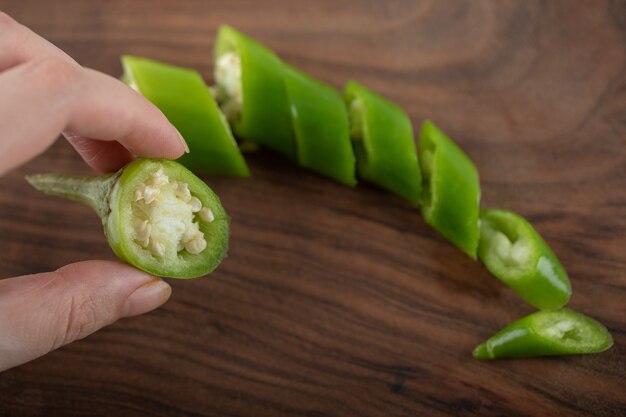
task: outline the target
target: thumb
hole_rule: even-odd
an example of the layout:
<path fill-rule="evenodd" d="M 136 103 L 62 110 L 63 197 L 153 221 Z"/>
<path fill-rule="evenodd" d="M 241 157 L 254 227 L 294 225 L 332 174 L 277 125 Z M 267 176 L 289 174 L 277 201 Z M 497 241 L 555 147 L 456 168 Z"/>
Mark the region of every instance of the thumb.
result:
<path fill-rule="evenodd" d="M 83 338 L 120 318 L 143 314 L 160 306 L 167 301 L 171 293 L 169 285 L 160 279 L 118 262 L 102 261 L 87 261 L 66 266 L 54 272 L 31 275 L 0 280 L 0 371 L 10 368 L 41 356 L 61 346 Z"/>

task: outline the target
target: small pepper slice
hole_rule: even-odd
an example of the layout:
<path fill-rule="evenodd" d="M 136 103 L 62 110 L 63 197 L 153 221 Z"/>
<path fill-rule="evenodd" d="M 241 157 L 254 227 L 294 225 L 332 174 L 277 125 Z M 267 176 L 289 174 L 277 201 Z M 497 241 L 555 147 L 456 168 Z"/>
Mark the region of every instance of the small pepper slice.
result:
<path fill-rule="evenodd" d="M 356 186 L 355 169 L 355 157 L 350 140 L 349 134 L 348 115 L 341 96 L 333 87 L 314 79 L 291 66 L 285 64 L 284 80 L 290 104 L 292 121 L 295 134 L 298 162 L 302 166 L 306 167 L 332 178 L 341 183 L 351 186 Z"/>
<path fill-rule="evenodd" d="M 474 358 L 483 360 L 510 357 L 527 357 L 597 353 L 608 350 L 614 343 L 611 335 L 604 325 L 581 313 L 568 309 L 558 309 L 560 310 L 540 311 L 526 316 L 508 325 L 486 341 L 475 348 L 473 354 Z"/>
<path fill-rule="evenodd" d="M 426 121 L 422 126 L 418 151 L 419 159 L 422 171 L 423 181 L 422 213 L 425 221 L 433 227 L 472 258 L 476 260 L 479 237 L 479 212 L 480 190 L 479 177 L 476 168 L 472 162 L 460 148 L 430 121 Z"/>
<path fill-rule="evenodd" d="M 217 99 L 238 137 L 255 142 L 290 158 L 295 161 L 297 158 L 295 142 L 290 115 L 288 98 L 283 80 L 283 63 L 272 51 L 251 38 L 228 26 L 221 26 L 218 32 L 215 50 L 215 63 L 214 75 L 217 88 Z"/>
<path fill-rule="evenodd" d="M 369 90 L 354 81 L 349 81 L 344 88 L 344 99 L 349 110 L 350 126 L 350 133 L 357 160 L 357 169 L 359 177 L 385 188 L 417 205 L 421 202 L 422 194 L 422 177 L 417 155 L 412 126 L 409 117 L 400 107 Z"/>
<path fill-rule="evenodd" d="M 155 275 L 174 278 L 196 278 L 207 274 L 214 270 L 226 255 L 229 237 L 229 221 L 219 199 L 205 183 L 183 166 L 173 161 L 150 159 L 137 159 L 116 173 L 93 177 L 70 176 L 57 174 L 41 174 L 28 176 L 27 180 L 37 189 L 47 194 L 60 196 L 91 206 L 101 218 L 109 244 L 119 258 L 140 269 Z"/>
<path fill-rule="evenodd" d="M 503 210 L 491 209 L 482 211 L 480 217 L 480 240 L 478 254 L 480 259 L 491 273 L 511 288 L 530 304 L 541 309 L 553 309 L 563 307 L 569 300 L 572 293 L 571 285 L 567 273 L 553 252 L 542 238 L 526 220 L 514 213 Z"/>
<path fill-rule="evenodd" d="M 140 57 L 122 56 L 121 60 L 124 71 L 123 80 L 158 107 L 184 137 L 190 149 L 190 153 L 183 156 L 178 161 L 194 171 L 200 173 L 246 177 L 250 175 L 247 165 L 233 137 L 228 124 L 199 73 L 194 70 L 175 66 Z"/>

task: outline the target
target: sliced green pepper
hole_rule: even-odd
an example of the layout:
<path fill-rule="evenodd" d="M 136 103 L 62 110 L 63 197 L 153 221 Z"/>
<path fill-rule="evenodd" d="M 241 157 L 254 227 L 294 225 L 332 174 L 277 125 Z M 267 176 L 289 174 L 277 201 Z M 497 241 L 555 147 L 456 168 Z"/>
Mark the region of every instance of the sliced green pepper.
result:
<path fill-rule="evenodd" d="M 48 194 L 60 196 L 89 205 L 101 217 L 109 244 L 119 258 L 144 271 L 160 276 L 176 278 L 193 278 L 206 275 L 217 267 L 226 254 L 229 237 L 229 220 L 218 198 L 206 184 L 183 166 L 173 161 L 146 159 L 137 159 L 116 173 L 95 177 L 82 177 L 53 174 L 30 175 L 27 179 L 35 188 Z"/>
<path fill-rule="evenodd" d="M 347 112 L 340 94 L 332 87 L 312 78 L 293 67 L 285 64 L 284 79 L 290 105 L 292 120 L 296 139 L 298 163 L 302 166 L 309 168 L 347 185 L 352 186 L 356 185 L 355 170 L 355 156 L 350 142 Z"/>
<path fill-rule="evenodd" d="M 217 99 L 238 137 L 258 143 L 270 149 L 285 155 L 293 160 L 297 159 L 296 148 L 289 108 L 289 104 L 283 78 L 283 63 L 271 50 L 229 26 L 223 26 L 219 28 L 215 49 L 215 81 L 217 85 Z"/>
<path fill-rule="evenodd" d="M 508 325 L 486 341 L 475 348 L 472 356 L 482 360 L 509 357 L 527 357 L 561 355 L 599 353 L 608 350 L 614 343 L 611 335 L 605 326 L 595 320 L 580 313 L 569 309 L 559 309 L 561 310 L 541 311 L 537 312 L 520 319 Z"/>
<path fill-rule="evenodd" d="M 124 70 L 123 80 L 144 96 L 159 108 L 184 137 L 190 149 L 190 153 L 180 158 L 179 162 L 195 172 L 203 173 L 246 177 L 250 175 L 247 165 L 233 137 L 228 124 L 211 95 L 206 84 L 198 72 L 194 70 L 170 65 L 147 59 L 131 56 L 123 56 L 121 59 Z"/>
<path fill-rule="evenodd" d="M 350 132 L 354 149 L 357 157 L 357 168 L 358 174 L 361 178 L 385 188 L 417 205 L 421 202 L 422 194 L 422 177 L 419 165 L 411 122 L 406 113 L 399 107 L 355 82 L 351 81 L 344 87 L 344 99 L 349 110 L 350 122 Z"/>
<path fill-rule="evenodd" d="M 430 121 L 425 121 L 421 130 L 418 154 L 423 176 L 423 196 L 422 211 L 425 221 L 432 226 L 472 258 L 476 259 L 479 236 L 479 211 L 480 189 L 478 173 L 473 163 L 461 149 Z"/>
<path fill-rule="evenodd" d="M 491 273 L 511 288 L 530 304 L 541 309 L 551 309 L 563 307 L 569 300 L 572 292 L 568 275 L 555 255 L 546 243 L 530 224 L 523 218 L 509 211 L 491 209 L 482 211 L 480 217 L 480 240 L 478 252 L 480 259 Z"/>

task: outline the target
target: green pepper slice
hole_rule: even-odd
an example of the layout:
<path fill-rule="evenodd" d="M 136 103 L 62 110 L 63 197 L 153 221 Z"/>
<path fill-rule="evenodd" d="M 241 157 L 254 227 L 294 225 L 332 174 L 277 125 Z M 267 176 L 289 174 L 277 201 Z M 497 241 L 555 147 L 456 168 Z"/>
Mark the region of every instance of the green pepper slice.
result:
<path fill-rule="evenodd" d="M 406 199 L 416 205 L 420 204 L 422 196 L 422 177 L 417 155 L 412 126 L 409 117 L 400 107 L 353 81 L 349 81 L 344 88 L 344 99 L 349 110 L 350 128 L 350 133 L 357 160 L 357 170 L 359 177 L 378 185 Z"/>
<path fill-rule="evenodd" d="M 423 176 L 423 192 L 422 213 L 425 221 L 472 258 L 476 260 L 479 237 L 479 212 L 480 190 L 479 177 L 476 168 L 472 162 L 460 148 L 430 121 L 425 121 L 421 129 L 418 153 Z"/>
<path fill-rule="evenodd" d="M 122 55 L 121 60 L 124 71 L 123 80 L 158 107 L 184 137 L 191 151 L 177 160 L 193 171 L 200 173 L 246 177 L 250 175 L 247 165 L 233 137 L 228 124 L 199 73 L 194 70 L 175 66 L 140 57 Z"/>
<path fill-rule="evenodd" d="M 295 142 L 290 115 L 288 98 L 283 80 L 283 63 L 272 51 L 251 38 L 228 26 L 221 26 L 218 32 L 215 50 L 215 62 L 214 76 L 217 87 L 217 99 L 238 137 L 255 142 L 290 158 L 295 161 L 297 158 Z"/>
<path fill-rule="evenodd" d="M 563 307 L 569 300 L 572 293 L 571 286 L 567 273 L 553 252 L 528 221 L 510 211 L 491 209 L 482 211 L 480 217 L 480 240 L 478 254 L 480 259 L 491 273 L 511 288 L 530 304 L 541 309 L 553 309 Z"/>
<path fill-rule="evenodd" d="M 614 343 L 611 335 L 604 325 L 581 313 L 568 309 L 540 311 L 522 318 L 508 325 L 486 341 L 475 348 L 472 355 L 477 359 L 484 360 L 509 357 L 527 357 L 597 353 L 608 350 Z"/>
<path fill-rule="evenodd" d="M 174 161 L 150 159 L 137 159 L 116 173 L 93 177 L 70 176 L 57 174 L 41 174 L 28 176 L 27 180 L 37 189 L 47 194 L 64 197 L 91 206 L 101 218 L 108 241 L 115 254 L 121 259 L 142 270 L 155 275 L 174 278 L 195 278 L 208 274 L 217 267 L 226 254 L 229 237 L 229 220 L 218 198 L 206 184 L 185 167 Z"/>
<path fill-rule="evenodd" d="M 314 79 L 295 68 L 285 64 L 284 80 L 290 105 L 292 122 L 295 133 L 298 163 L 303 166 L 334 179 L 339 182 L 351 186 L 356 186 L 355 169 L 355 157 L 350 140 L 349 134 L 348 115 L 341 96 L 333 87 Z"/>

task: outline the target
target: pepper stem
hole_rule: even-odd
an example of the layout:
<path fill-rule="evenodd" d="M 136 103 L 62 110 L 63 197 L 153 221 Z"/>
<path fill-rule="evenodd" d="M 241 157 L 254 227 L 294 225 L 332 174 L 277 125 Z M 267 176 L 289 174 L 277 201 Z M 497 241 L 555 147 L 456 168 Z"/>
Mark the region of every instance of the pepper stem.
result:
<path fill-rule="evenodd" d="M 85 204 L 94 209 L 102 220 L 110 213 L 109 201 L 110 193 L 118 178 L 119 174 L 115 173 L 91 177 L 81 176 L 73 176 L 58 174 L 38 174 L 26 176 L 26 180 L 36 189 L 50 195 L 63 197 L 78 202 Z"/>

